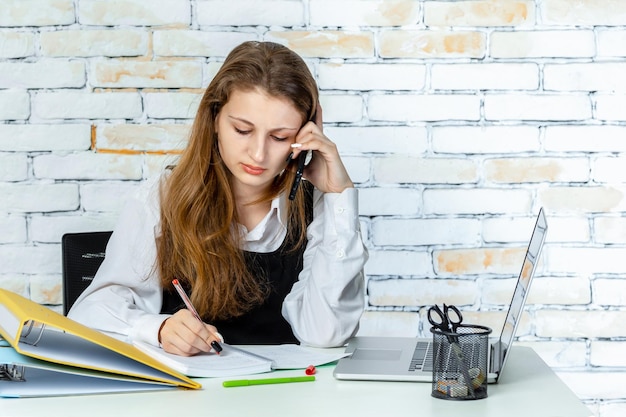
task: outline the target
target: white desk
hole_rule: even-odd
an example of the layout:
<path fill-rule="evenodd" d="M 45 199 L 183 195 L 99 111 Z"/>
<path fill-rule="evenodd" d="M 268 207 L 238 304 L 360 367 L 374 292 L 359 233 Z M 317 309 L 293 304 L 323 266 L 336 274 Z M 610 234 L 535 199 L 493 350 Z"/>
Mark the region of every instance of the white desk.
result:
<path fill-rule="evenodd" d="M 431 383 L 351 381 L 336 381 L 332 375 L 333 365 L 318 368 L 316 381 L 310 382 L 230 388 L 221 387 L 222 379 L 200 379 L 204 390 L 193 391 L 177 390 L 146 393 L 27 399 L 0 399 L 0 415 L 4 417 L 35 416 L 43 417 L 70 416 L 82 417 L 161 416 L 193 417 L 197 416 L 234 417 L 332 416 L 381 417 L 385 416 L 488 417 L 588 417 L 593 415 L 531 348 L 517 346 L 512 350 L 505 373 L 497 385 L 489 385 L 487 399 L 468 401 L 450 401 L 430 397 Z M 271 376 L 283 376 L 304 375 L 303 370 L 274 372 Z M 263 378 L 269 375 L 254 375 L 249 378 Z"/>

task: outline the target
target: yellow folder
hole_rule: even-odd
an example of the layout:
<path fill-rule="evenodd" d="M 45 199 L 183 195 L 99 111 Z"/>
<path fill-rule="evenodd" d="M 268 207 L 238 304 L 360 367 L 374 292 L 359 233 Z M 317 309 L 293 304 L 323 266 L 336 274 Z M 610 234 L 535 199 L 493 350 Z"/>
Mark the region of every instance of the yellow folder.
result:
<path fill-rule="evenodd" d="M 170 368 L 129 344 L 87 327 L 45 307 L 8 290 L 0 289 L 0 335 L 25 359 L 22 365 L 43 368 L 49 370 L 62 368 L 64 374 L 71 374 L 76 369 L 76 374 L 89 375 L 96 378 L 100 377 L 109 381 L 118 379 L 128 385 L 129 380 L 141 383 L 152 383 L 162 387 L 168 386 L 195 389 L 201 388 L 201 384 Z M 56 364 L 53 366 L 36 366 L 46 363 Z M 29 379 L 28 374 L 25 374 L 27 387 Z M 26 360 L 32 357 L 38 361 Z M 0 352 L 6 348 L 0 348 Z"/>

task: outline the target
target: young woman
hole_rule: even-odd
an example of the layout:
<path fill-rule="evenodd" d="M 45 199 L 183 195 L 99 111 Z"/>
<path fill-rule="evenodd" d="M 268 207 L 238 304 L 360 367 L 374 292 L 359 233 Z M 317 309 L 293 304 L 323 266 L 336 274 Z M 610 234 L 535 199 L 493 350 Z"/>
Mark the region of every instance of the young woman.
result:
<path fill-rule="evenodd" d="M 341 345 L 356 332 L 364 306 L 363 266 L 368 256 L 359 231 L 357 193 L 333 143 L 323 134 L 317 86 L 304 61 L 290 49 L 271 42 L 247 42 L 233 49 L 208 87 L 200 103 L 187 146 L 176 165 L 156 181 L 147 182 L 127 204 L 110 239 L 103 264 L 93 281 L 69 311 L 70 318 L 103 331 L 116 334 L 129 341 L 138 340 L 161 346 L 170 353 L 189 355 L 210 351 L 213 342 L 222 340 L 232 344 L 262 344 L 299 343 L 322 347 Z M 312 156 L 293 200 L 288 197 L 292 189 L 300 154 L 311 151 Z M 183 284 L 203 322 L 197 320 L 182 302 L 171 282 L 176 279 Z"/>

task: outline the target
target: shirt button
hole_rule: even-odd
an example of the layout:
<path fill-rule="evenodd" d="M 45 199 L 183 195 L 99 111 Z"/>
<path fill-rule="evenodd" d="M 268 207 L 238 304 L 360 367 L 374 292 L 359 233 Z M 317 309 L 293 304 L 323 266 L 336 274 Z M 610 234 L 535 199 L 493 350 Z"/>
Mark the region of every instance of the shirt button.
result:
<path fill-rule="evenodd" d="M 344 212 L 346 210 L 342 207 L 338 207 L 336 210 L 336 212 L 340 214 Z"/>
<path fill-rule="evenodd" d="M 345 252 L 344 251 L 340 249 L 341 250 L 338 250 L 336 254 L 337 258 L 343 258 L 345 256 Z"/>

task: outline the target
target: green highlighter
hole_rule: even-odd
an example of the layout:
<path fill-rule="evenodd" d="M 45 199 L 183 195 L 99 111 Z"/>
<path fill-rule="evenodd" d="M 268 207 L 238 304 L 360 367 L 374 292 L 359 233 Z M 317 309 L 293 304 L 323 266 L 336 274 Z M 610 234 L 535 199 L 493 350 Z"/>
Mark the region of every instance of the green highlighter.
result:
<path fill-rule="evenodd" d="M 239 387 L 256 385 L 277 384 L 286 383 L 315 381 L 315 376 L 303 376 L 299 377 L 291 377 L 275 378 L 244 380 L 238 380 L 224 381 L 223 384 L 224 387 Z"/>

